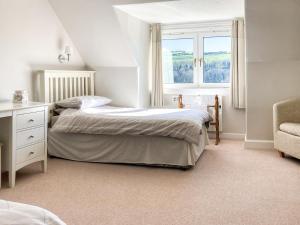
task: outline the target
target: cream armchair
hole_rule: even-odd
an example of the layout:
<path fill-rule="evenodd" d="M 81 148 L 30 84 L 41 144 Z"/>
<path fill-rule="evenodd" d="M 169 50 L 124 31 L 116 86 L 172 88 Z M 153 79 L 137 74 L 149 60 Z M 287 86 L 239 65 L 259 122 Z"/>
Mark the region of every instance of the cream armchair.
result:
<path fill-rule="evenodd" d="M 292 99 L 284 101 L 274 104 L 273 109 L 273 121 L 274 143 L 274 148 L 278 150 L 281 156 L 284 157 L 285 153 L 296 158 L 300 159 L 300 98 L 296 99 Z"/>

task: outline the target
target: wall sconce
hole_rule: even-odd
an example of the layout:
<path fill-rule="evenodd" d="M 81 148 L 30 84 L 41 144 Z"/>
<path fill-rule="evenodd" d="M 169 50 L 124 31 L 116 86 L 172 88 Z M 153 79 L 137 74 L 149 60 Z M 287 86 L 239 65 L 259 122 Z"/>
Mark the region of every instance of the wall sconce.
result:
<path fill-rule="evenodd" d="M 66 46 L 63 54 L 60 54 L 58 57 L 59 62 L 62 63 L 68 63 L 70 61 L 71 51 L 72 51 L 70 46 Z"/>

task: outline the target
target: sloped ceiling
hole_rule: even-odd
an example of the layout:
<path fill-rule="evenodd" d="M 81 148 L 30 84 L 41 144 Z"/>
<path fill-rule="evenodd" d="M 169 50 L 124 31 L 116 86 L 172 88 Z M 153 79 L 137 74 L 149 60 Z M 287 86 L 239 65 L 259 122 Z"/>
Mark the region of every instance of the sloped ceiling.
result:
<path fill-rule="evenodd" d="M 48 0 L 67 31 L 87 65 L 92 68 L 103 67 L 136 67 L 137 65 L 135 58 L 134 53 L 130 47 L 130 43 L 128 43 L 128 39 L 122 31 L 117 16 L 115 12 L 114 5 L 130 4 L 154 2 L 162 2 L 167 0 Z"/>
<path fill-rule="evenodd" d="M 87 65 L 92 68 L 101 67 L 126 67 L 137 66 L 128 44 L 123 36 L 117 17 L 113 8 L 111 0 L 48 0 L 75 44 L 84 60 Z"/>
<path fill-rule="evenodd" d="M 153 23 L 180 23 L 198 21 L 228 20 L 237 17 L 244 17 L 244 0 L 182 0 L 178 1 L 160 2 L 155 2 L 140 4 L 140 2 L 136 4 L 121 4 L 116 7 L 122 10 L 128 14 L 146 22 Z"/>

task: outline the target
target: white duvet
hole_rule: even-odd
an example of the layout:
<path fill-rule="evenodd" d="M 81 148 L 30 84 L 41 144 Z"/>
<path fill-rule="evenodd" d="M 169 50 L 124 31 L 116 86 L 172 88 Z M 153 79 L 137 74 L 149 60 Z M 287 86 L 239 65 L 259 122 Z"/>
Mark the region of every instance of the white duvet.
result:
<path fill-rule="evenodd" d="M 64 225 L 66 224 L 62 221 L 55 215 L 49 211 L 39 207 L 30 205 L 13 202 L 2 200 L 0 200 L 0 225 Z"/>
<path fill-rule="evenodd" d="M 59 117 L 52 128 L 52 132 L 77 133 L 93 134 L 116 135 L 131 135 L 160 136 L 181 139 L 193 144 L 198 144 L 203 124 L 207 122 L 211 119 L 207 111 L 192 109 L 142 109 L 106 107 L 92 108 L 82 110 L 74 109 L 66 109 Z"/>

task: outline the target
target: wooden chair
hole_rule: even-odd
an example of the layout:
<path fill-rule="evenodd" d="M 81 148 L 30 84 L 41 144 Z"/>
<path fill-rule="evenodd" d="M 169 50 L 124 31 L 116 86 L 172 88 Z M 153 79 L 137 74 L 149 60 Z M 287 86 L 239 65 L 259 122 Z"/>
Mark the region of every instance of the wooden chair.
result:
<path fill-rule="evenodd" d="M 208 108 L 214 108 L 215 112 L 215 121 L 210 123 L 210 125 L 214 125 L 216 129 L 216 136 L 215 145 L 218 145 L 220 143 L 220 139 L 219 122 L 219 108 L 220 108 L 218 95 L 216 95 L 215 98 L 215 104 L 213 105 L 209 105 Z"/>
<path fill-rule="evenodd" d="M 211 122 L 210 125 L 214 125 L 216 129 L 216 138 L 215 145 L 218 145 L 220 142 L 220 135 L 219 126 L 220 128 L 219 119 L 219 107 L 220 109 L 219 98 L 217 94 L 215 97 L 215 101 L 214 105 L 208 105 L 207 108 L 214 108 L 215 112 L 215 115 L 214 122 Z M 178 98 L 178 108 L 184 108 L 183 100 L 183 96 L 180 94 Z"/>

